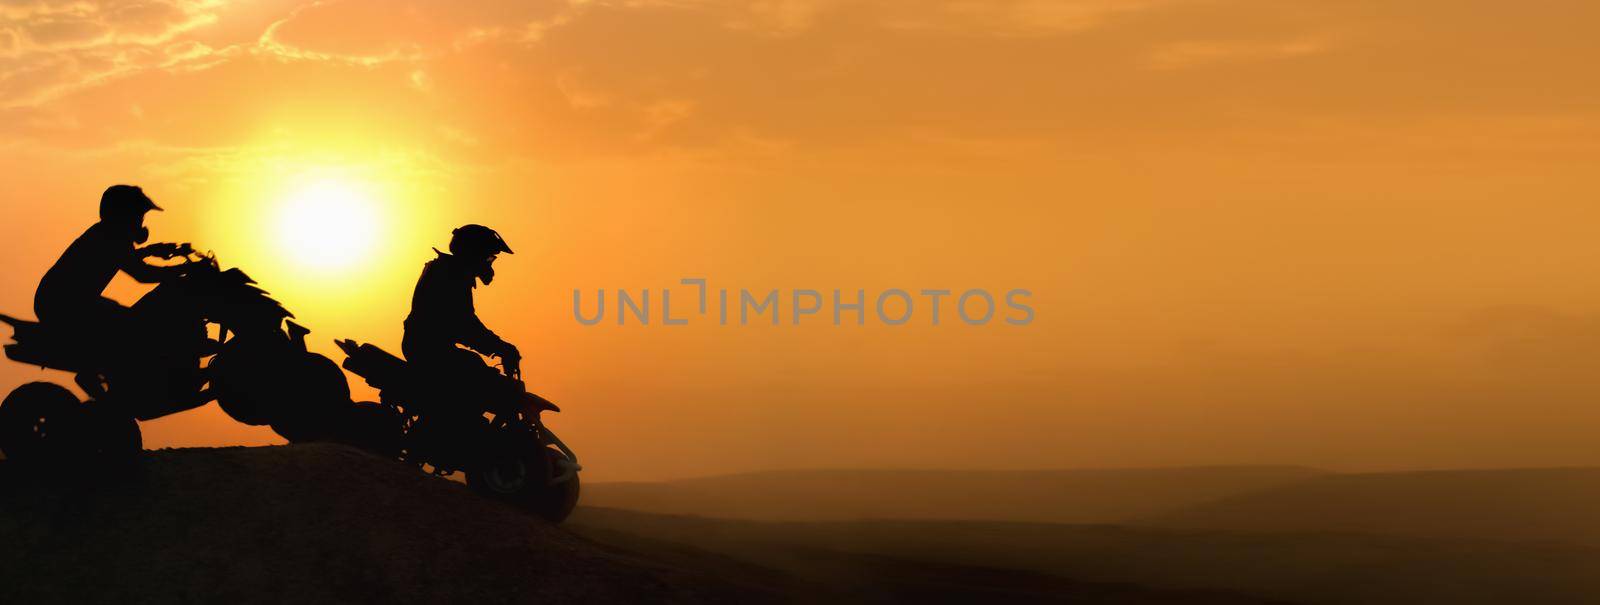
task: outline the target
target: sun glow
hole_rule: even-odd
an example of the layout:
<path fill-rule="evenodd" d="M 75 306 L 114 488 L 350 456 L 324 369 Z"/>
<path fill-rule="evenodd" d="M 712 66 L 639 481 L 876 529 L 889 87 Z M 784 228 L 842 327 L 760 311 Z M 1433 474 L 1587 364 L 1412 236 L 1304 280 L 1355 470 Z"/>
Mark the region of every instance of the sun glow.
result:
<path fill-rule="evenodd" d="M 224 266 L 240 268 L 295 313 L 301 324 L 321 331 L 337 327 L 336 334 L 390 333 L 407 312 L 412 289 L 421 266 L 448 237 L 450 225 L 467 222 L 441 213 L 439 204 L 423 203 L 458 189 L 416 157 L 383 153 L 381 149 L 345 148 L 336 142 L 304 141 L 297 144 L 265 143 L 225 159 L 228 175 L 195 195 L 206 200 L 204 230 L 192 238 L 201 249 L 216 251 Z"/>
<path fill-rule="evenodd" d="M 320 179 L 291 190 L 279 211 L 276 229 L 285 259 L 304 269 L 320 271 L 341 271 L 360 266 L 369 261 L 383 220 L 367 188 L 355 181 L 340 179 Z"/>

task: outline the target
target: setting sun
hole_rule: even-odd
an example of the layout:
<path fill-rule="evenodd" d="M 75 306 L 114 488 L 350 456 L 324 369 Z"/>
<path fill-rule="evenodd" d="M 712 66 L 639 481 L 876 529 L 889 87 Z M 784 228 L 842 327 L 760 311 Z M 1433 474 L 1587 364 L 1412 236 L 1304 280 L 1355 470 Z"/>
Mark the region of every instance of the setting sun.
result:
<path fill-rule="evenodd" d="M 285 258 L 302 268 L 314 270 L 339 270 L 358 265 L 371 255 L 380 217 L 368 192 L 357 183 L 341 180 L 325 179 L 312 182 L 292 191 L 286 199 L 280 212 L 277 227 Z"/>

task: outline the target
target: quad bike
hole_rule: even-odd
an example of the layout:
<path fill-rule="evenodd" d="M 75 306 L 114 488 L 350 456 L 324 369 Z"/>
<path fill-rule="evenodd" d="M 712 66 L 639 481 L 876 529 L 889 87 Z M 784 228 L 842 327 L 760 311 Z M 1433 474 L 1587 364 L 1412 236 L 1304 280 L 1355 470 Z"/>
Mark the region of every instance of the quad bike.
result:
<path fill-rule="evenodd" d="M 181 275 L 160 283 L 131 307 L 123 334 L 89 334 L 75 326 L 60 326 L 0 316 L 14 331 L 14 343 L 3 346 L 7 357 L 14 361 L 72 373 L 90 400 L 82 402 L 66 387 L 46 382 L 29 383 L 15 389 L 0 404 L 0 450 L 10 460 L 51 462 L 90 457 L 123 457 L 143 447 L 137 422 L 189 410 L 215 400 L 232 418 L 251 425 L 267 425 L 291 440 L 311 438 L 326 419 L 324 410 L 349 408 L 349 387 L 334 361 L 306 350 L 304 338 L 308 331 L 288 320 L 292 315 L 237 268 L 222 270 L 213 255 L 199 255 L 184 246 Z"/>
<path fill-rule="evenodd" d="M 578 457 L 541 421 L 540 413 L 560 408 L 525 389 L 517 358 L 505 359 L 501 373 L 485 376 L 483 385 L 442 385 L 419 376 L 410 363 L 373 345 L 343 339 L 335 342 L 348 355 L 342 366 L 380 390 L 381 404 L 356 404 L 345 416 L 343 441 L 363 444 L 443 476 L 464 471 L 468 485 L 478 492 L 524 507 L 556 523 L 565 519 L 576 505 L 580 488 Z"/>

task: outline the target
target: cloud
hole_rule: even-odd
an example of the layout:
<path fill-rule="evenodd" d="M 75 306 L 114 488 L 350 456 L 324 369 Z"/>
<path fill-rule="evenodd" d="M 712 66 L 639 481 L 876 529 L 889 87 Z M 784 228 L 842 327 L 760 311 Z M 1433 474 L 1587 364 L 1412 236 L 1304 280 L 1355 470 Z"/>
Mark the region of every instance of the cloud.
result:
<path fill-rule="evenodd" d="M 976 35 L 1014 36 L 1041 36 L 1074 33 L 1104 25 L 1119 16 L 1146 11 L 1177 3 L 1173 0 L 948 0 L 941 2 L 918 2 L 899 7 L 886 21 L 887 25 L 902 29 L 927 30 Z"/>
<path fill-rule="evenodd" d="M 391 62 L 417 62 L 470 45 L 503 40 L 530 42 L 565 19 L 573 5 L 566 0 L 548 0 L 510 4 L 481 0 L 446 3 L 420 0 L 281 0 L 248 6 L 227 4 L 218 0 L 43 0 L 0 3 L 0 108 L 38 106 L 67 95 L 152 70 L 193 71 L 215 66 L 225 59 L 248 56 L 348 64 L 359 67 Z M 264 13 L 270 20 L 251 26 Z"/>
<path fill-rule="evenodd" d="M 220 2 L 216 0 L 111 0 L 96 2 L 52 0 L 5 5 L 0 11 L 0 29 L 10 41 L 8 57 L 35 53 L 131 44 L 148 44 L 165 42 L 182 33 L 215 22 Z"/>
<path fill-rule="evenodd" d="M 1284 59 L 1326 52 L 1334 47 L 1328 37 L 1307 35 L 1278 41 L 1227 40 L 1185 41 L 1162 44 L 1152 51 L 1147 58 L 1147 66 L 1156 69 L 1180 69 L 1233 61 L 1243 61 Z"/>
<path fill-rule="evenodd" d="M 1524 137 L 1531 151 L 1578 143 L 1594 122 L 1565 100 L 1593 98 L 1593 83 L 1564 75 L 1592 41 L 1542 36 L 1488 52 L 1483 31 L 1418 18 L 1399 5 L 1376 3 L 1311 7 L 1258 0 L 759 0 L 547 0 L 509 4 L 484 0 L 266 0 L 246 11 L 201 0 L 149 2 L 0 4 L 0 107 L 35 109 L 0 127 L 9 135 L 50 137 L 77 123 L 76 145 L 131 136 L 188 144 L 187 136 L 218 144 L 223 131 L 238 137 L 262 121 L 321 140 L 403 132 L 416 143 L 469 154 L 549 158 L 618 154 L 746 152 L 755 147 L 800 152 L 903 146 L 989 156 L 1006 150 L 1031 159 L 1055 152 L 1075 157 L 1140 146 L 1175 150 L 1187 140 L 1210 146 L 1220 131 L 1243 154 L 1295 144 L 1302 150 L 1363 135 L 1392 144 L 1411 136 L 1442 149 L 1462 149 L 1468 140 L 1435 136 L 1416 115 L 1468 124 L 1515 116 L 1528 121 L 1566 115 L 1561 124 Z M 114 122 L 140 104 L 148 131 Z M 203 131 L 184 125 L 197 114 L 219 121 Z M 1438 95 L 1442 81 L 1463 94 Z M 1480 8 L 1468 22 L 1496 16 Z"/>
<path fill-rule="evenodd" d="M 800 35 L 820 26 L 843 21 L 868 25 L 874 28 L 933 32 L 949 34 L 995 36 L 1036 36 L 1072 33 L 1099 26 L 1120 15 L 1140 12 L 1183 0 L 878 0 L 858 1 L 836 0 L 758 0 L 754 1 L 690 0 L 658 0 L 651 2 L 614 2 L 608 4 L 637 8 L 667 7 L 696 10 L 721 16 L 724 25 L 732 29 L 779 36 Z"/>
<path fill-rule="evenodd" d="M 200 43 L 166 46 L 184 34 L 215 22 L 220 2 L 213 0 L 118 0 L 95 2 L 52 0 L 7 4 L 0 8 L 0 98 L 4 107 L 35 105 L 74 90 L 85 88 L 124 75 L 148 69 L 173 67 L 204 58 L 212 49 Z"/>
<path fill-rule="evenodd" d="M 1071 33 L 1099 26 L 1119 15 L 1134 13 L 1191 0 L 735 0 L 594 0 L 588 5 L 612 8 L 691 10 L 718 16 L 729 29 L 779 36 L 800 35 L 816 27 L 843 21 L 868 25 L 875 28 L 917 30 L 968 35 L 1031 36 Z"/>
<path fill-rule="evenodd" d="M 453 2 L 422 0 L 328 0 L 302 5 L 282 19 L 272 23 L 260 37 L 259 47 L 283 58 L 347 62 L 361 66 L 396 61 L 418 61 L 470 45 L 496 40 L 535 41 L 546 28 L 564 21 L 576 6 L 567 0 L 547 0 L 507 3 L 482 0 Z M 362 27 L 350 27 L 351 23 L 361 23 Z"/>

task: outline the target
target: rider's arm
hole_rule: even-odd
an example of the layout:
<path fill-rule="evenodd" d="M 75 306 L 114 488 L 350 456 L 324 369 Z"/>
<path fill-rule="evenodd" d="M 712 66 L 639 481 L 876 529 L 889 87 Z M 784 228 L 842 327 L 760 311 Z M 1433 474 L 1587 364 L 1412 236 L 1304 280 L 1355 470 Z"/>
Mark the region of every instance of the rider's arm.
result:
<path fill-rule="evenodd" d="M 481 354 L 502 357 L 515 354 L 515 348 L 492 331 L 477 317 L 474 303 L 472 299 L 471 288 L 466 288 L 458 291 L 451 301 L 451 306 L 455 307 L 458 341 L 469 348 Z"/>
<path fill-rule="evenodd" d="M 134 249 L 122 269 L 138 282 L 145 283 L 157 283 L 181 274 L 184 270 L 181 265 L 173 266 L 150 265 L 143 260 L 153 257 L 168 259 L 191 253 L 193 248 L 188 244 L 156 243 Z"/>
<path fill-rule="evenodd" d="M 181 274 L 183 270 L 182 265 L 168 266 L 160 266 L 148 264 L 142 259 L 146 258 L 139 255 L 137 251 L 121 267 L 124 272 L 137 281 L 143 283 L 158 283 Z"/>
<path fill-rule="evenodd" d="M 501 338 L 488 328 L 473 313 L 462 328 L 461 343 L 481 354 L 505 357 L 514 354 L 516 348 Z"/>

